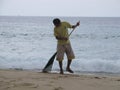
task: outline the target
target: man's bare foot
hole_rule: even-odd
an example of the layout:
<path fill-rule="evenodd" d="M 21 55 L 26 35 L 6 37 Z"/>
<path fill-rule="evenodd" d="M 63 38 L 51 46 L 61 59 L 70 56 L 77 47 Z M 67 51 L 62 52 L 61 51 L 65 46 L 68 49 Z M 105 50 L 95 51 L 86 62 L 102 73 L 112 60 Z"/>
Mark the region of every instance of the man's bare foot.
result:
<path fill-rule="evenodd" d="M 66 69 L 66 71 L 70 72 L 71 73 L 75 73 L 70 69 Z"/>
<path fill-rule="evenodd" d="M 64 74 L 64 73 L 63 69 L 60 69 L 60 74 Z"/>

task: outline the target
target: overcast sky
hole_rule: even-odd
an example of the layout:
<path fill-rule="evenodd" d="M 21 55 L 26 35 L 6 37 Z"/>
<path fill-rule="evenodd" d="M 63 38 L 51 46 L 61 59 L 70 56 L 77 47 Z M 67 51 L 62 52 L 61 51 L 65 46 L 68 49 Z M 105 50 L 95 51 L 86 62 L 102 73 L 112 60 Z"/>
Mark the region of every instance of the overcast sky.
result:
<path fill-rule="evenodd" d="M 4 15 L 25 16 L 78 16 L 87 17 L 85 16 L 91 17 L 95 17 L 93 16 L 100 17 L 120 17 L 120 0 L 0 0 L 0 14 L 1 16 Z"/>

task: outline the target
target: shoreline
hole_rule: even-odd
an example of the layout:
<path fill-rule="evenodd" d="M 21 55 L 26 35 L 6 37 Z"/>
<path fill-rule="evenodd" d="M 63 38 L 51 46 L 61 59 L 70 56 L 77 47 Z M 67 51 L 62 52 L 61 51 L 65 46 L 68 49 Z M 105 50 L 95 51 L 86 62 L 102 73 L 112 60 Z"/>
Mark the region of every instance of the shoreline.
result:
<path fill-rule="evenodd" d="M 77 75 L 86 75 L 99 76 L 105 76 L 108 77 L 106 76 L 115 77 L 120 77 L 120 73 L 116 73 L 106 72 L 94 72 L 80 71 L 74 71 L 74 73 L 72 74 Z M 13 70 L 26 71 L 40 72 L 42 73 L 42 69 L 29 69 L 15 68 L 3 68 L 1 69 L 0 67 L 0 70 Z M 54 70 L 50 72 L 48 72 L 52 74 L 53 73 L 59 74 L 59 70 Z M 71 74 L 69 72 L 65 71 L 63 72 L 66 74 Z"/>
<path fill-rule="evenodd" d="M 119 90 L 120 88 L 120 76 L 106 76 L 94 75 L 90 75 L 80 74 L 82 75 L 71 74 L 65 73 L 67 74 L 62 75 L 58 73 L 45 73 L 33 71 L 24 70 L 20 70 L 0 69 L 0 90 L 42 90 L 75 90 L 93 90 Z"/>

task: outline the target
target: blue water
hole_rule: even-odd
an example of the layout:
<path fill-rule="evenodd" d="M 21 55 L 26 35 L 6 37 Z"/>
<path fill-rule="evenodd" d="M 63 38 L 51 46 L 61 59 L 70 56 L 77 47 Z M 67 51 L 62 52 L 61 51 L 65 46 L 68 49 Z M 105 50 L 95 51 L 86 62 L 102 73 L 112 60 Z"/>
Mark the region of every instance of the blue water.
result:
<path fill-rule="evenodd" d="M 6 16 L 0 16 L 0 68 L 2 69 L 11 68 L 30 69 L 39 70 L 43 69 L 43 68 L 52 55 L 56 52 L 56 39 L 54 38 L 53 31 L 54 25 L 53 27 L 52 20 L 57 17 L 18 17 L 12 16 L 10 17 Z M 120 18 L 118 17 L 107 17 L 109 18 L 103 17 L 58 17 L 63 21 L 67 21 L 74 25 L 80 19 L 81 23 L 80 27 L 77 27 L 70 37 L 70 40 L 76 57 L 73 61 L 71 67 L 75 72 L 95 72 L 116 73 L 120 73 L 120 22 Z M 55 61 L 53 67 L 53 71 L 59 69 L 57 61 Z M 64 62 L 64 70 L 66 67 L 67 59 L 65 55 Z"/>

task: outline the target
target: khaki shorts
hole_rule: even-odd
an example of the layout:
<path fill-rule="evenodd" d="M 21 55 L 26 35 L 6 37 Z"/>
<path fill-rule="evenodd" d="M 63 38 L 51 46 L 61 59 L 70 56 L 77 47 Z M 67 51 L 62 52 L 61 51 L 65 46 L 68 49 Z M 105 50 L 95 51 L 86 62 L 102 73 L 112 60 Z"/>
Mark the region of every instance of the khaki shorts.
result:
<path fill-rule="evenodd" d="M 75 58 L 75 56 L 70 43 L 63 45 L 59 45 L 58 43 L 57 48 L 57 57 L 55 58 L 59 61 L 62 61 L 64 58 L 64 53 L 66 53 L 68 60 L 71 60 Z"/>

